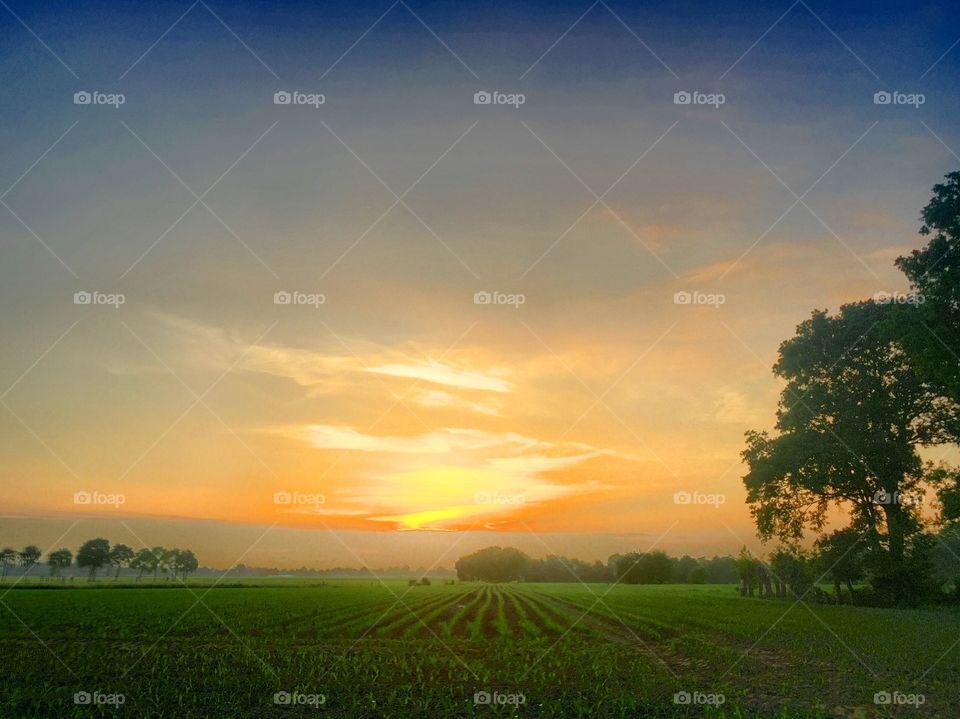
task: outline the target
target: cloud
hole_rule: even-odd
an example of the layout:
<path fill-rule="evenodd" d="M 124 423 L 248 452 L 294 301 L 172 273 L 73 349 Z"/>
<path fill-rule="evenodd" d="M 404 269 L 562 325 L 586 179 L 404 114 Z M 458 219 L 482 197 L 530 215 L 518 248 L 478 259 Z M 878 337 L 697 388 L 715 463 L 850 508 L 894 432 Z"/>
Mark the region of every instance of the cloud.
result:
<path fill-rule="evenodd" d="M 449 392 L 441 390 L 429 390 L 419 393 L 415 401 L 422 406 L 434 408 L 446 407 L 460 409 L 467 409 L 482 414 L 493 416 L 500 416 L 499 409 L 489 404 L 466 400 Z"/>
<path fill-rule="evenodd" d="M 512 392 L 513 388 L 511 383 L 502 378 L 503 371 L 483 372 L 459 369 L 431 359 L 421 363 L 397 363 L 368 368 L 369 372 L 391 376 L 418 379 L 436 384 L 471 390 L 481 390 L 502 393 Z"/>
<path fill-rule="evenodd" d="M 312 424 L 308 425 L 275 429 L 272 431 L 304 441 L 317 449 L 334 449 L 381 453 L 432 455 L 448 454 L 464 451 L 475 451 L 498 447 L 508 447 L 514 449 L 527 449 L 543 444 L 537 440 L 514 433 L 496 433 L 473 429 L 445 428 L 418 435 L 397 436 L 365 434 L 347 426 Z"/>

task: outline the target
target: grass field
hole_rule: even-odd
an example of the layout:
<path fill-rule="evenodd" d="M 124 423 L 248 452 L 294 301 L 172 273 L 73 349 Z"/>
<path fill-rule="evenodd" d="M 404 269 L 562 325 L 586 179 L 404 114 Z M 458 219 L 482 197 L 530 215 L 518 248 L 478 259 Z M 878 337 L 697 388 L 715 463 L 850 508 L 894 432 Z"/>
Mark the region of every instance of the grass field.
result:
<path fill-rule="evenodd" d="M 133 717 L 284 717 L 288 716 L 399 717 L 524 716 L 551 717 L 785 717 L 960 716 L 960 649 L 951 649 L 960 636 L 960 612 L 944 610 L 904 611 L 813 605 L 740 598 L 730 586 L 489 585 L 467 584 L 408 587 L 405 583 L 344 580 L 320 585 L 299 580 L 267 580 L 245 586 L 215 587 L 203 580 L 184 586 L 116 588 L 108 581 L 63 588 L 18 587 L 2 596 L 0 647 L 4 661 L 0 708 L 1 717 L 82 717 L 114 714 Z M 875 692 L 923 695 L 923 705 L 876 706 Z M 91 705 L 74 703 L 77 692 L 89 692 Z M 689 692 L 691 704 L 675 703 L 676 692 Z"/>

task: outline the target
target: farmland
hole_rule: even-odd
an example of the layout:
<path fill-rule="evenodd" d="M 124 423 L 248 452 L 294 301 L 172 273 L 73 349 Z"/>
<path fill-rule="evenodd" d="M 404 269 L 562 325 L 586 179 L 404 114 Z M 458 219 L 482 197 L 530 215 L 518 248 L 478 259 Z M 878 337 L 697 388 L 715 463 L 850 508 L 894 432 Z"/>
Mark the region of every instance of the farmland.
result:
<path fill-rule="evenodd" d="M 213 582 L 116 587 L 108 582 L 17 587 L 4 595 L 0 637 L 5 668 L 0 697 L 0 717 L 124 715 L 150 717 L 264 716 L 435 717 L 483 716 L 602 717 L 769 716 L 784 717 L 957 716 L 960 711 L 960 662 L 953 644 L 960 635 L 960 614 L 952 610 L 884 610 L 740 598 L 730 586 L 626 586 L 566 584 L 439 584 L 409 587 L 403 582 L 337 581 L 320 584 L 281 579 L 251 582 L 246 586 L 213 586 Z M 875 692 L 923 695 L 923 705 L 876 706 Z M 84 691 L 95 706 L 75 703 L 74 695 Z"/>

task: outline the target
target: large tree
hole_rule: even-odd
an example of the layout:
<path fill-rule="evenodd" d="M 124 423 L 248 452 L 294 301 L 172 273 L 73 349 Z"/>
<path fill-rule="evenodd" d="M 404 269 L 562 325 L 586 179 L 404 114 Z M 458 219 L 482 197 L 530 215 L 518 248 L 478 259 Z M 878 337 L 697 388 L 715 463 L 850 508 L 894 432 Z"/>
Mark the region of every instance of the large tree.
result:
<path fill-rule="evenodd" d="M 916 372 L 889 319 L 892 305 L 866 302 L 846 305 L 834 317 L 821 310 L 798 326 L 796 335 L 782 344 L 774 372 L 787 382 L 779 402 L 775 436 L 764 432 L 748 432 L 744 458 L 749 470 L 744 478 L 749 502 L 761 539 L 799 540 L 808 529 L 820 534 L 826 525 L 831 505 L 848 511 L 851 527 L 872 537 L 894 565 L 903 563 L 910 537 L 922 527 L 917 501 L 927 480 L 917 447 L 947 441 L 958 418 L 957 405 L 940 394 Z"/>
<path fill-rule="evenodd" d="M 933 186 L 934 196 L 922 211 L 920 235 L 931 237 L 927 245 L 897 260 L 897 265 L 907 276 L 915 293 L 916 304 L 903 307 L 898 314 L 898 323 L 903 341 L 915 365 L 927 380 L 942 387 L 955 399 L 960 401 L 960 171 L 946 175 L 946 182 Z"/>

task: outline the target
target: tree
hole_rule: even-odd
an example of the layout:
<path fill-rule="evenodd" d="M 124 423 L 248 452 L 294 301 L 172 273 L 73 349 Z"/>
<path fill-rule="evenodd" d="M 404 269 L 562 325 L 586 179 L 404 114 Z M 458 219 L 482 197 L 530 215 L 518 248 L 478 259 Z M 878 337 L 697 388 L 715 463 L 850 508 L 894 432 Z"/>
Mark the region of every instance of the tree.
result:
<path fill-rule="evenodd" d="M 787 546 L 779 548 L 770 555 L 770 570 L 778 583 L 778 596 L 786 596 L 788 591 L 794 598 L 801 598 L 808 594 L 814 587 L 815 578 L 810 556 L 795 546 Z"/>
<path fill-rule="evenodd" d="M 740 590 L 741 596 L 753 596 L 757 577 L 757 561 L 744 545 L 740 551 L 736 560 L 736 569 L 740 582 Z"/>
<path fill-rule="evenodd" d="M 687 582 L 691 584 L 705 584 L 708 577 L 707 567 L 702 564 L 699 564 L 690 571 L 687 577 Z"/>
<path fill-rule="evenodd" d="M 69 549 L 64 548 L 48 553 L 47 564 L 50 570 L 51 577 L 59 577 L 62 570 L 69 567 L 72 563 L 73 555 Z"/>
<path fill-rule="evenodd" d="M 19 562 L 25 576 L 37 562 L 40 558 L 43 552 L 35 545 L 28 545 L 18 553 Z"/>
<path fill-rule="evenodd" d="M 110 545 L 108 540 L 102 538 L 90 539 L 82 545 L 78 551 L 76 557 L 78 567 L 89 569 L 89 578 L 91 581 L 95 580 L 97 571 L 101 568 L 109 563 L 110 551 Z"/>
<path fill-rule="evenodd" d="M 896 318 L 902 340 L 915 366 L 927 381 L 940 387 L 956 401 L 960 401 L 960 172 L 952 172 L 945 176 L 947 182 L 933 186 L 933 197 L 923 210 L 920 234 L 931 238 L 926 246 L 898 259 L 895 263 L 906 275 L 915 294 L 915 302 L 901 308 Z"/>
<path fill-rule="evenodd" d="M 184 580 L 189 574 L 197 570 L 198 566 L 198 561 L 191 550 L 183 550 L 175 549 L 173 559 L 172 566 L 175 573 L 179 573 Z"/>
<path fill-rule="evenodd" d="M 137 581 L 141 580 L 144 573 L 152 570 L 155 562 L 156 558 L 152 550 L 145 548 L 139 550 L 131 561 L 130 567 L 138 571 Z"/>
<path fill-rule="evenodd" d="M 673 577 L 674 571 L 673 561 L 665 552 L 659 551 L 641 553 L 631 553 L 620 558 L 617 567 L 617 576 L 622 583 L 631 584 L 662 584 L 669 583 Z"/>
<path fill-rule="evenodd" d="M 134 552 L 129 546 L 122 544 L 117 544 L 110 549 L 109 556 L 109 564 L 116 568 L 115 575 L 115 581 L 118 577 L 121 569 L 130 565 L 135 556 Z"/>
<path fill-rule="evenodd" d="M 169 550 L 161 546 L 156 546 L 149 550 L 152 556 L 150 563 L 150 567 L 154 576 L 154 581 L 156 581 L 158 574 L 160 570 L 166 571 L 172 556 Z"/>
<path fill-rule="evenodd" d="M 817 560 L 818 570 L 833 581 L 837 603 L 842 603 L 841 582 L 847 586 L 851 603 L 856 600 L 853 583 L 864 577 L 864 556 L 865 546 L 862 533 L 850 528 L 838 530 L 829 535 L 820 538 L 816 543 Z"/>
<path fill-rule="evenodd" d="M 455 565 L 459 580 L 478 580 L 496 582 L 523 580 L 530 561 L 530 557 L 520 550 L 510 547 L 488 547 L 458 559 Z"/>
<path fill-rule="evenodd" d="M 10 568 L 14 563 L 18 555 L 17 551 L 9 547 L 7 547 L 0 550 L 0 566 L 2 566 L 2 580 L 5 580 Z"/>
<path fill-rule="evenodd" d="M 698 561 L 689 555 L 685 555 L 676 560 L 675 569 L 674 581 L 678 583 L 688 583 L 690 574 L 698 565 Z"/>
<path fill-rule="evenodd" d="M 956 403 L 942 396 L 918 376 L 888 323 L 890 306 L 867 301 L 843 306 L 835 317 L 819 310 L 797 328 L 796 336 L 782 344 L 774 372 L 788 382 L 781 395 L 775 437 L 765 432 L 747 432 L 747 448 L 742 455 L 749 469 L 744 479 L 748 500 L 761 540 L 776 537 L 788 542 L 803 538 L 805 530 L 822 533 L 831 504 L 849 510 L 851 526 L 875 539 L 889 558 L 888 567 L 903 564 L 909 538 L 923 526 L 918 509 L 923 486 L 937 478 L 926 475 L 916 448 L 946 441 L 960 414 Z"/>

